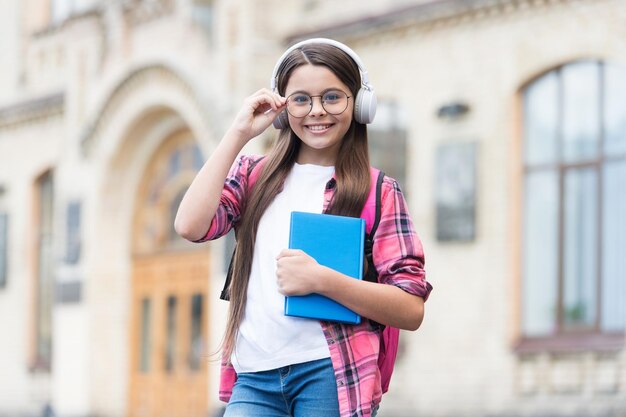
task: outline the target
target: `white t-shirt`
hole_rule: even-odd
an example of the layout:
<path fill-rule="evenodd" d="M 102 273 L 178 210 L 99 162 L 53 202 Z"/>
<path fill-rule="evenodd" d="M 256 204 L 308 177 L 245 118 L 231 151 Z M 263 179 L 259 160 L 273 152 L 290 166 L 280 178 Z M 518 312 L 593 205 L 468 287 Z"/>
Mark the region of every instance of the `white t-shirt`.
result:
<path fill-rule="evenodd" d="M 292 170 L 286 179 L 283 190 L 270 205 L 262 217 L 259 224 L 254 251 L 250 280 L 248 285 L 246 311 L 239 330 L 239 334 L 231 360 L 236 372 L 257 372 L 329 357 L 329 349 L 319 321 L 315 320 L 284 316 L 284 296 L 278 292 L 276 273 L 276 256 L 284 249 L 288 248 L 291 211 L 319 213 L 323 211 L 325 186 L 334 173 L 334 167 L 295 164 Z"/>

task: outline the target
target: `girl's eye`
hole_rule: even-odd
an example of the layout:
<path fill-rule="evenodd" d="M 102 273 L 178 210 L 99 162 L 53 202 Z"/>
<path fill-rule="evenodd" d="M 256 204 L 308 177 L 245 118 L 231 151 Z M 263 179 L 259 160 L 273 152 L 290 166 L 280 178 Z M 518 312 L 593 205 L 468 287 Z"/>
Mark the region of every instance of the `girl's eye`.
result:
<path fill-rule="evenodd" d="M 296 94 L 298 95 L 294 95 L 291 97 L 291 101 L 296 104 L 301 104 L 301 105 L 305 104 L 309 104 L 311 100 L 309 96 L 304 94 Z"/>
<path fill-rule="evenodd" d="M 329 92 L 325 94 L 324 93 L 323 100 L 325 102 L 335 102 L 341 99 L 341 94 L 337 92 Z"/>

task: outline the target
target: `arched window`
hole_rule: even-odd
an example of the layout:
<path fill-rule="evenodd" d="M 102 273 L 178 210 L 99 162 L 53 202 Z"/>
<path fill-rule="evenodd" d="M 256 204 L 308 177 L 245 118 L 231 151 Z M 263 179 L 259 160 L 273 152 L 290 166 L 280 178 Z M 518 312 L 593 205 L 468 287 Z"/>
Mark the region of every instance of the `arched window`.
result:
<path fill-rule="evenodd" d="M 181 200 L 187 188 L 203 164 L 204 160 L 200 149 L 187 131 L 172 135 L 157 151 L 145 173 L 141 188 L 138 195 L 139 199 L 136 214 L 136 229 L 134 247 L 135 253 L 151 253 L 159 250 L 191 247 L 185 240 L 179 237 L 174 229 L 174 220 Z"/>
<path fill-rule="evenodd" d="M 523 155 L 524 167 L 522 251 L 522 333 L 525 338 L 561 339 L 572 345 L 580 346 L 580 342 L 613 334 L 622 334 L 626 326 L 626 72 L 623 68 L 596 61 L 581 61 L 566 65 L 544 75 L 527 86 L 523 93 Z"/>

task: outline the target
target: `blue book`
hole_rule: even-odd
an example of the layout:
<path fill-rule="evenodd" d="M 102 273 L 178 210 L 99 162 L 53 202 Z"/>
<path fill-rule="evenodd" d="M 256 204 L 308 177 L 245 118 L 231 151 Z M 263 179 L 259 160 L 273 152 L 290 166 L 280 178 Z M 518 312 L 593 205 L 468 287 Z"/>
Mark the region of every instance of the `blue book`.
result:
<path fill-rule="evenodd" d="M 357 279 L 363 279 L 365 227 L 365 219 L 324 214 L 297 212 L 292 212 L 289 244 L 289 248 L 302 250 L 312 257 L 320 264 Z M 305 296 L 291 296 L 285 297 L 284 315 L 355 324 L 359 324 L 361 319 L 359 315 L 340 304 L 328 298 L 318 294 L 310 294 Z"/>

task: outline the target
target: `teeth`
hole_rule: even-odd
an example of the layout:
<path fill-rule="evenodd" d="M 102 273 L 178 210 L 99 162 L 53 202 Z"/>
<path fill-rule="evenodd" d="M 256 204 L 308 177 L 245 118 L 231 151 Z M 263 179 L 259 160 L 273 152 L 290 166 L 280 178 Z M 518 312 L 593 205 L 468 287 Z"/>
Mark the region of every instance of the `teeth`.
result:
<path fill-rule="evenodd" d="M 327 129 L 330 125 L 315 125 L 313 126 L 308 126 L 308 127 L 310 130 L 319 131 Z"/>

